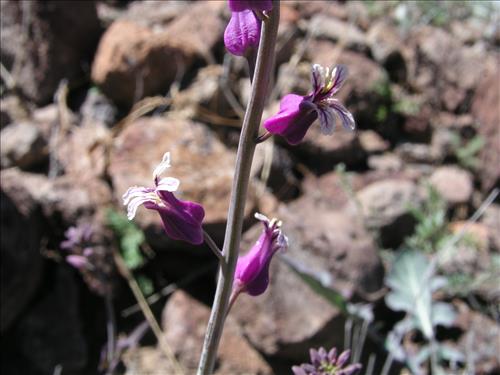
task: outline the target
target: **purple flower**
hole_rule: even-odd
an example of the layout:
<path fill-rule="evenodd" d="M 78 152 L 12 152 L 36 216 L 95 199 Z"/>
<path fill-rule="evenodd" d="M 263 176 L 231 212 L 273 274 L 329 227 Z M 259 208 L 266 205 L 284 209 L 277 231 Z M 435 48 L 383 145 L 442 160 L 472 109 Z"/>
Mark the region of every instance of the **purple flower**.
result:
<path fill-rule="evenodd" d="M 92 238 L 93 230 L 91 225 L 87 223 L 80 225 L 76 227 L 72 226 L 66 230 L 65 235 L 66 238 L 60 245 L 61 248 L 67 250 L 71 250 L 75 247 L 83 244 L 90 243 Z"/>
<path fill-rule="evenodd" d="M 180 183 L 178 179 L 170 177 L 166 177 L 161 179 L 159 177 L 166 169 L 170 167 L 170 154 L 168 151 L 163 157 L 162 161 L 155 169 L 153 173 L 155 188 L 137 187 L 131 187 L 123 196 L 124 205 L 128 205 L 128 219 L 132 220 L 135 216 L 138 206 L 143 205 L 148 209 L 156 210 L 160 214 L 166 234 L 173 239 L 185 241 L 197 245 L 203 242 L 203 236 L 202 221 L 205 215 L 203 207 L 197 203 L 177 199 L 173 194 L 178 188 Z"/>
<path fill-rule="evenodd" d="M 292 369 L 294 375 L 355 375 L 361 370 L 362 366 L 358 363 L 349 365 L 344 367 L 348 361 L 350 356 L 350 350 L 343 351 L 337 358 L 337 352 L 336 348 L 333 348 L 328 352 L 322 347 L 317 350 L 310 348 L 310 355 L 311 363 L 303 364 L 300 366 L 293 366 Z"/>
<path fill-rule="evenodd" d="M 264 229 L 258 240 L 247 254 L 239 258 L 236 267 L 233 289 L 233 296 L 241 292 L 246 292 L 252 296 L 256 296 L 265 292 L 269 282 L 269 266 L 273 255 L 279 250 L 285 250 L 288 244 L 287 237 L 280 231 L 281 222 L 276 219 L 269 220 L 266 216 L 256 212 L 255 217 L 263 223 Z"/>
<path fill-rule="evenodd" d="M 265 11 L 270 11 L 272 8 L 272 0 L 228 0 L 229 9 L 233 12 L 240 12 L 244 10 Z"/>
<path fill-rule="evenodd" d="M 332 134 L 335 128 L 337 118 L 340 120 L 345 128 L 351 130 L 355 129 L 355 121 L 352 115 L 333 95 L 337 93 L 346 79 L 348 73 L 347 68 L 343 65 L 337 65 L 330 69 L 314 64 L 312 68 L 312 80 L 313 90 L 308 96 L 301 96 L 293 94 L 289 94 L 282 98 L 280 105 L 280 109 L 278 113 L 264 122 L 264 126 L 267 131 L 272 134 L 278 134 L 284 137 L 289 144 L 294 145 L 300 143 L 311 125 L 319 116 L 321 132 L 326 135 Z"/>
<path fill-rule="evenodd" d="M 261 25 L 261 20 L 258 19 L 252 10 L 247 9 L 237 12 L 232 12 L 231 18 L 224 32 L 224 42 L 228 51 L 234 55 L 239 56 L 244 56 L 250 48 L 257 47 L 260 39 Z"/>

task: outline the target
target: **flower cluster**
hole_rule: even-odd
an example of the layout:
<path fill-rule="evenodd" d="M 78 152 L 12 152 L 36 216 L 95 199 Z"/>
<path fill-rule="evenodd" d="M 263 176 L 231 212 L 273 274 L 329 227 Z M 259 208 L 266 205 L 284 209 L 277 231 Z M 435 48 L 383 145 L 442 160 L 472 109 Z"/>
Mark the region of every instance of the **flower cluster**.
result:
<path fill-rule="evenodd" d="M 74 226 L 67 229 L 65 233 L 65 239 L 60 244 L 60 248 L 65 251 L 66 255 L 65 260 L 80 272 L 90 289 L 101 295 L 105 295 L 110 293 L 112 289 L 112 282 L 114 270 L 112 257 L 110 252 L 108 251 L 109 247 L 102 243 L 102 239 L 99 241 L 95 241 L 96 234 L 93 227 L 87 223 L 83 223 L 78 226 Z"/>
<path fill-rule="evenodd" d="M 269 133 L 283 136 L 288 143 L 292 145 L 300 143 L 311 125 L 319 116 L 321 132 L 326 135 L 332 134 L 336 125 L 336 119 L 338 118 L 346 129 L 353 130 L 355 127 L 355 122 L 352 115 L 338 100 L 333 97 L 339 90 L 343 84 L 348 74 L 347 68 L 343 65 L 336 65 L 331 69 L 315 64 L 312 68 L 312 82 L 313 90 L 308 96 L 301 96 L 294 94 L 289 94 L 283 97 L 280 103 L 280 109 L 278 113 L 265 121 L 264 126 Z"/>
<path fill-rule="evenodd" d="M 293 366 L 292 369 L 294 375 L 353 375 L 358 374 L 362 367 L 359 363 L 347 365 L 350 355 L 350 350 L 343 351 L 338 357 L 336 348 L 333 348 L 328 352 L 322 347 L 317 350 L 310 348 L 310 357 L 311 363 L 303 364 L 300 366 Z"/>
<path fill-rule="evenodd" d="M 162 219 L 163 227 L 167 235 L 172 239 L 185 241 L 192 244 L 199 245 L 204 241 L 202 223 L 205 213 L 203 207 L 199 204 L 194 202 L 178 200 L 173 193 L 177 190 L 180 184 L 178 179 L 171 177 L 166 177 L 159 179 L 161 174 L 170 167 L 170 153 L 166 152 L 163 157 L 161 163 L 153 170 L 154 188 L 136 186 L 129 188 L 123 196 L 123 203 L 128 206 L 128 219 L 131 220 L 135 217 L 137 209 L 141 205 L 148 209 L 156 210 Z"/>
<path fill-rule="evenodd" d="M 264 293 L 269 283 L 269 268 L 270 262 L 274 254 L 280 250 L 284 251 L 288 245 L 287 237 L 281 232 L 281 222 L 276 219 L 269 220 L 264 214 L 256 213 L 255 216 L 264 226 L 263 230 L 258 240 L 246 255 L 239 257 L 236 268 L 233 287 L 233 295 L 237 295 L 241 292 L 245 292 L 252 296 L 256 296 Z"/>
<path fill-rule="evenodd" d="M 234 55 L 239 56 L 243 56 L 247 54 L 249 50 L 258 46 L 260 38 L 261 26 L 262 21 L 257 17 L 257 13 L 272 10 L 272 0 L 228 0 L 229 6 L 232 13 L 231 18 L 224 33 L 224 42 L 228 51 Z"/>

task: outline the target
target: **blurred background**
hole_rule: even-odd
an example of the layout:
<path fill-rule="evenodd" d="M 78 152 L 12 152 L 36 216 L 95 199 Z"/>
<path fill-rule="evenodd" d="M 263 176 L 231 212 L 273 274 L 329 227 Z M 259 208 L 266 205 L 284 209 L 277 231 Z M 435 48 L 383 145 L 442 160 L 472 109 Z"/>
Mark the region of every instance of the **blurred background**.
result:
<path fill-rule="evenodd" d="M 242 253 L 257 239 L 261 228 L 252 217 L 255 210 L 282 220 L 291 248 L 272 262 L 270 287 L 262 297 L 241 296 L 230 313 L 220 348 L 216 374 L 288 374 L 291 366 L 307 362 L 309 347 L 352 349 L 352 360 L 363 364 L 362 374 L 500 374 L 500 201 L 497 191 L 500 176 L 499 93 L 500 3 L 483 1 L 282 1 L 274 80 L 264 118 L 276 113 L 280 97 L 290 92 L 308 94 L 311 64 L 347 64 L 350 74 L 338 96 L 357 120 L 356 132 L 339 129 L 330 137 L 321 136 L 315 124 L 302 144 L 292 148 L 277 137 L 257 146 L 246 215 Z M 239 132 L 250 90 L 247 63 L 224 52 L 223 31 L 231 15 L 224 1 L 1 1 L 1 370 L 6 374 L 163 374 L 194 374 L 215 288 L 216 260 L 206 246 L 193 247 L 166 238 L 157 213 L 141 208 L 133 223 L 127 220 L 121 198 L 129 186 L 152 186 L 152 171 L 166 151 L 172 152 L 172 166 L 166 174 L 181 179 L 180 197 L 202 203 L 206 211 L 204 227 L 221 247 Z"/>

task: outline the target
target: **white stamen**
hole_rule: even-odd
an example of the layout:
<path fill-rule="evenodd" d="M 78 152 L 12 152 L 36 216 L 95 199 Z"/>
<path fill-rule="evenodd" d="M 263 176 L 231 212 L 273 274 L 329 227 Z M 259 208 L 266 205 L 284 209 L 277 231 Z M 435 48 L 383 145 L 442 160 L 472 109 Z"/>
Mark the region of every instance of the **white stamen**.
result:
<path fill-rule="evenodd" d="M 158 166 L 154 169 L 153 173 L 153 177 L 155 180 L 167 169 L 171 166 L 170 163 L 170 152 L 166 152 L 163 156 L 162 160 Z"/>

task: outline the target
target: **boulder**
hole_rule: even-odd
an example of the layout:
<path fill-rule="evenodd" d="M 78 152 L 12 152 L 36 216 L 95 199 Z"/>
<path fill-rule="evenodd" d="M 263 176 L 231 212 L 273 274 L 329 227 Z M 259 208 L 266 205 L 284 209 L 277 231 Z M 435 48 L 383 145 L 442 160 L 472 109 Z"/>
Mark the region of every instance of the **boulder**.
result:
<path fill-rule="evenodd" d="M 363 52 L 367 51 L 368 47 L 365 35 L 356 25 L 322 14 L 318 14 L 311 18 L 309 27 L 313 30 L 313 34 L 316 38 L 329 40 L 347 49 Z"/>
<path fill-rule="evenodd" d="M 405 237 L 413 232 L 414 220 L 408 211 L 408 205 L 417 205 L 422 199 L 416 184 L 409 180 L 405 179 L 390 178 L 383 180 L 377 181 L 370 184 L 357 192 L 356 198 L 359 203 L 366 227 L 379 234 L 382 246 L 387 247 L 394 248 L 401 244 Z M 351 210 L 357 210 L 356 205 L 351 205 Z"/>
<path fill-rule="evenodd" d="M 475 94 L 473 98 L 471 107 L 474 117 L 479 124 L 478 131 L 479 135 L 484 139 L 485 143 L 479 155 L 480 161 L 480 173 L 481 187 L 483 192 L 487 192 L 495 186 L 500 186 L 500 170 L 499 166 L 500 156 L 500 114 L 498 108 L 498 104 L 500 101 L 500 91 L 497 84 L 500 79 L 500 74 L 499 61 L 497 58 L 497 64 L 489 70 L 480 81 Z"/>
<path fill-rule="evenodd" d="M 207 324 L 210 314 L 210 309 L 184 292 L 179 290 L 174 293 L 167 303 L 163 312 L 162 323 L 166 338 L 180 362 L 191 374 L 197 368 Z M 252 347 L 245 338 L 234 318 L 230 313 L 224 327 L 224 331 L 221 339 L 216 366 L 215 374 L 252 374 L 271 375 L 273 372 L 261 354 Z"/>
<path fill-rule="evenodd" d="M 12 123 L 1 130 L 0 137 L 0 159 L 2 168 L 17 166 L 24 169 L 29 169 L 38 166 L 47 161 L 48 153 L 47 142 L 37 125 L 30 122 L 23 122 L 21 123 Z"/>
<path fill-rule="evenodd" d="M 120 19 L 114 22 L 106 31 L 100 42 L 92 68 L 92 78 L 105 94 L 115 101 L 118 105 L 126 107 L 130 106 L 143 97 L 160 93 L 165 94 L 174 80 L 180 79 L 195 59 L 202 57 L 211 61 L 211 50 L 222 37 L 223 25 L 220 15 L 222 2 L 199 2 L 188 7 L 180 17 L 170 23 L 164 28 L 158 30 L 124 19 Z"/>
<path fill-rule="evenodd" d="M 468 203 L 472 196 L 473 190 L 473 182 L 472 175 L 468 172 L 455 166 L 444 166 L 436 169 L 429 178 L 430 183 L 447 202 L 451 205 L 464 204 Z"/>
<path fill-rule="evenodd" d="M 80 79 L 83 75 L 82 65 L 90 61 L 99 37 L 101 30 L 94 1 L 72 1 L 71 3 L 62 1 L 24 2 L 10 0 L 1 2 L 2 21 L 1 26 L 1 56 L 2 62 L 12 75 L 16 83 L 24 95 L 38 104 L 45 104 L 51 101 L 61 80 L 65 79 L 72 80 Z"/>

